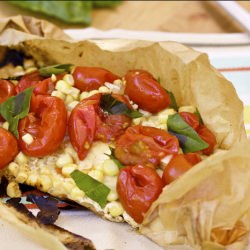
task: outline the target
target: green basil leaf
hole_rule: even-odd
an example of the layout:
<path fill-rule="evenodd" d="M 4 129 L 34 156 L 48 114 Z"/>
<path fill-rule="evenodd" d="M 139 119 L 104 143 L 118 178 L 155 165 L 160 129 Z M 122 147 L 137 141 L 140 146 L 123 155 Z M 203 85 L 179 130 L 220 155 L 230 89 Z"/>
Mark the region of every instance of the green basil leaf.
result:
<path fill-rule="evenodd" d="M 111 94 L 106 94 L 101 96 L 100 105 L 100 106 L 104 111 L 109 113 L 110 114 L 122 114 L 126 115 L 131 118 L 137 118 L 142 117 L 142 113 L 141 113 L 138 111 L 130 109 L 125 103 L 121 102 L 113 97 Z"/>
<path fill-rule="evenodd" d="M 74 181 L 78 187 L 80 189 L 85 192 L 86 195 L 90 198 L 98 203 L 102 208 L 106 205 L 107 201 L 107 197 L 110 191 L 110 187 L 109 189 L 107 186 L 100 182 L 96 180 L 90 176 L 78 170 L 75 170 L 75 171 L 71 173 L 71 176 Z"/>
<path fill-rule="evenodd" d="M 114 148 L 111 148 L 110 146 L 111 154 L 112 155 L 108 155 L 110 158 L 111 159 L 115 162 L 119 169 L 125 168 L 124 167 L 124 166 L 115 156 L 114 152 Z"/>
<path fill-rule="evenodd" d="M 170 97 L 171 102 L 170 107 L 171 108 L 172 108 L 177 111 L 178 109 L 177 103 L 174 95 L 171 91 L 166 90 Z"/>
<path fill-rule="evenodd" d="M 179 140 L 179 141 L 184 153 L 194 152 L 205 149 L 209 146 L 206 142 L 202 140 L 195 130 L 186 123 L 178 113 L 171 115 L 168 118 L 167 124 L 169 132 L 172 132 Z"/>
<path fill-rule="evenodd" d="M 4 102 L 0 105 L 0 113 L 3 118 L 7 121 L 9 122 L 9 131 L 15 135 L 18 139 L 18 124 L 19 120 L 23 118 L 28 114 L 30 107 L 30 102 L 33 89 L 33 87 L 30 87 L 16 95 L 9 98 Z"/>
<path fill-rule="evenodd" d="M 52 74 L 56 74 L 55 75 L 67 72 L 69 72 L 70 68 L 73 65 L 71 64 L 56 64 L 58 65 L 53 65 L 40 68 L 38 71 L 40 75 L 44 77 L 48 77 L 52 75 Z"/>
<path fill-rule="evenodd" d="M 123 1 L 116 0 L 114 1 L 92 1 L 93 7 L 96 8 L 106 8 L 110 7 L 112 8 L 120 4 Z"/>

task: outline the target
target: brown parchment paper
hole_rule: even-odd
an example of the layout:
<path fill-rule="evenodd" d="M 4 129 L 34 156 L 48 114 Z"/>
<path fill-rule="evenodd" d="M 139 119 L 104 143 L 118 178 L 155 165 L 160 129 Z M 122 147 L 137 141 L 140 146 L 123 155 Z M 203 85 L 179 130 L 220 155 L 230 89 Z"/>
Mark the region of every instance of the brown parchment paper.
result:
<path fill-rule="evenodd" d="M 164 42 L 156 43 L 144 41 L 114 40 L 81 41 L 77 42 L 64 36 L 59 30 L 37 20 L 29 19 L 29 28 L 34 22 L 40 30 L 39 34 L 30 32 L 21 24 L 22 30 L 8 27 L 5 20 L 0 20 L 1 33 L 0 38 L 0 46 L 19 48 L 36 60 L 45 65 L 57 63 L 71 63 L 76 65 L 105 67 L 121 77 L 130 69 L 145 69 L 152 73 L 155 77 L 160 79 L 163 86 L 174 93 L 179 106 L 186 105 L 193 105 L 198 108 L 206 125 L 216 135 L 218 149 L 230 149 L 237 143 L 246 141 L 246 134 L 243 122 L 243 105 L 237 95 L 233 85 L 211 66 L 206 54 L 195 51 L 183 45 L 173 42 Z M 221 236 L 225 229 L 233 229 L 237 223 L 237 227 L 241 228 L 245 235 L 249 228 L 249 211 L 250 201 L 246 195 L 249 190 L 248 177 L 250 183 L 247 161 L 249 152 L 249 144 L 244 144 L 240 149 L 236 148 L 224 155 L 213 156 L 195 167 L 180 179 L 167 187 L 148 213 L 145 221 L 140 231 L 167 249 L 172 249 L 167 245 L 176 244 L 174 250 L 180 249 L 223 249 L 220 244 L 215 248 L 212 242 L 221 242 L 216 237 Z M 227 248 L 237 250 L 242 248 Z M 239 244 L 245 244 L 242 240 Z"/>

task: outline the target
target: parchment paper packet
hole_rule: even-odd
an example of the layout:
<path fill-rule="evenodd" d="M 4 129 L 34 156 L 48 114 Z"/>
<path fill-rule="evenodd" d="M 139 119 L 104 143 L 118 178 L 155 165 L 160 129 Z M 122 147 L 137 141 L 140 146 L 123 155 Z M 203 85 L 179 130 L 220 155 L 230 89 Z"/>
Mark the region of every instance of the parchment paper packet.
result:
<path fill-rule="evenodd" d="M 156 79 L 160 78 L 161 84 L 167 89 L 173 92 L 179 106 L 188 105 L 193 105 L 197 107 L 206 125 L 216 136 L 218 145 L 216 146 L 221 149 L 230 149 L 237 142 L 245 141 L 246 137 L 243 121 L 243 105 L 238 97 L 232 84 L 228 81 L 210 65 L 207 55 L 193 50 L 175 42 L 164 42 L 156 43 L 145 41 L 115 40 L 82 41 L 66 40 L 64 36 L 60 39 L 57 36 L 53 39 L 53 32 L 47 34 L 47 38 L 39 37 L 33 34 L 29 34 L 10 28 L 3 29 L 0 38 L 0 45 L 23 50 L 27 55 L 31 56 L 36 60 L 46 65 L 57 63 L 71 63 L 77 65 L 103 67 L 121 76 L 125 74 L 129 69 L 144 69 L 152 73 Z M 193 182 L 189 177 L 194 172 L 198 171 L 200 177 L 207 174 L 211 162 L 215 159 L 220 169 L 220 164 L 224 164 L 223 156 L 215 156 L 219 158 L 212 157 L 193 168 L 191 172 L 186 174 L 177 182 L 175 182 L 165 189 L 159 200 L 155 202 L 147 216 L 145 223 L 150 223 L 153 217 L 150 213 L 156 214 L 161 221 L 163 217 L 156 213 L 158 202 L 168 202 L 168 198 L 164 196 L 168 189 L 172 190 L 179 182 L 183 182 L 183 177 L 186 182 L 182 187 L 183 196 Z M 181 245 L 179 249 L 184 249 L 182 244 L 188 242 L 192 245 L 202 244 L 202 241 L 198 241 L 191 232 L 196 232 L 195 236 L 199 236 L 198 227 L 194 228 L 193 231 L 187 230 L 189 234 L 187 238 L 180 224 L 182 241 L 177 236 L 173 238 L 169 236 L 167 229 L 163 229 L 166 233 L 166 237 L 172 239 L 164 241 L 164 244 L 176 243 L 176 238 Z M 231 186 L 230 178 L 225 178 L 220 174 L 220 181 L 225 183 L 225 185 L 241 192 L 246 191 L 248 187 L 241 184 L 241 182 L 235 183 L 235 186 Z M 152 230 L 152 235 L 143 226 L 141 231 L 161 244 L 161 234 L 153 238 L 155 222 L 152 228 L 150 224 L 143 224 Z M 227 203 L 227 209 L 232 213 L 236 213 L 234 205 L 231 209 L 230 203 Z M 185 214 L 192 222 L 192 215 L 187 208 L 187 213 L 182 213 L 183 217 Z M 172 210 L 169 206 L 166 212 L 166 220 Z M 197 214 L 202 217 L 203 210 L 196 210 Z M 243 195 L 239 200 L 239 205 L 244 201 L 245 197 Z M 205 230 L 201 235 L 208 237 L 209 233 Z M 229 217 L 228 219 L 234 226 L 235 220 Z M 227 194 L 229 189 L 222 189 L 221 192 Z M 229 166 L 227 175 L 231 176 L 231 169 Z M 244 174 L 239 166 L 239 174 Z M 248 230 L 248 226 L 244 225 L 244 229 Z M 209 205 L 210 200 L 206 198 L 206 201 Z M 198 184 L 197 179 L 193 185 Z M 178 234 L 173 230 L 173 235 Z M 236 149 L 235 154 L 240 153 Z M 215 176 L 217 172 L 213 169 Z M 218 228 L 222 225 L 216 225 Z M 190 227 L 195 225 L 189 224 Z M 246 216 L 242 214 L 239 216 Z"/>

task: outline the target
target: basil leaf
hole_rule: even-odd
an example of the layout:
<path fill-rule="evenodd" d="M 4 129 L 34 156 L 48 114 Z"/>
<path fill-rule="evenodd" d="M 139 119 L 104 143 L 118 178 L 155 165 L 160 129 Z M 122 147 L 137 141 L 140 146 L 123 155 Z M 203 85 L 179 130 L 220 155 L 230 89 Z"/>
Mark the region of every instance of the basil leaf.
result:
<path fill-rule="evenodd" d="M 85 192 L 86 195 L 90 198 L 98 203 L 102 208 L 106 205 L 107 201 L 107 197 L 110 191 L 110 187 L 109 189 L 107 186 L 100 182 L 96 180 L 90 176 L 78 170 L 75 170 L 75 171 L 71 173 L 71 176 L 74 181 L 78 187 L 80 189 Z"/>
<path fill-rule="evenodd" d="M 9 131 L 15 135 L 18 139 L 18 124 L 19 120 L 23 118 L 28 114 L 30 107 L 30 102 L 33 89 L 33 87 L 30 87 L 23 91 L 17 95 L 9 98 L 4 102 L 0 105 L 0 113 L 3 118 L 9 123 Z"/>
<path fill-rule="evenodd" d="M 111 148 L 110 146 L 111 154 L 112 155 L 108 155 L 110 158 L 111 159 L 115 162 L 119 169 L 121 169 L 125 166 L 115 157 L 114 150 L 114 148 Z"/>
<path fill-rule="evenodd" d="M 68 72 L 69 71 L 71 66 L 73 65 L 71 64 L 56 64 L 58 65 L 54 65 L 40 68 L 38 71 L 40 75 L 44 77 L 48 77 L 52 75 L 53 74 L 58 75 L 56 74 L 60 74 L 66 72 Z"/>
<path fill-rule="evenodd" d="M 130 109 L 125 103 L 121 102 L 113 97 L 111 94 L 106 94 L 101 96 L 100 105 L 100 106 L 102 109 L 110 114 L 122 114 L 126 115 L 131 118 L 137 118 L 142 117 L 142 113 L 141 113 L 138 111 Z"/>
<path fill-rule="evenodd" d="M 106 8 L 110 7 L 112 8 L 120 4 L 123 1 L 116 0 L 114 1 L 91 1 L 93 5 L 94 8 Z"/>
<path fill-rule="evenodd" d="M 170 107 L 171 108 L 172 108 L 177 111 L 178 109 L 177 103 L 173 93 L 172 92 L 167 90 L 168 95 L 169 94 L 171 102 Z"/>
<path fill-rule="evenodd" d="M 201 139 L 195 130 L 186 123 L 178 113 L 171 115 L 168 118 L 167 124 L 169 132 L 172 132 L 179 140 L 181 146 L 184 152 L 185 153 L 194 152 L 205 149 L 209 146 L 206 142 Z"/>

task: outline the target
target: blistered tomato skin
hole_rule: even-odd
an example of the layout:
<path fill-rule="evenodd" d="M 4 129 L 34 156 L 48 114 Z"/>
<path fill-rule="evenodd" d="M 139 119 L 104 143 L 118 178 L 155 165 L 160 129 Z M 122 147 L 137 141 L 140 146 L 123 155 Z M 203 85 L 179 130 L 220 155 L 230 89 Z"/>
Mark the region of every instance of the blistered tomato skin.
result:
<path fill-rule="evenodd" d="M 9 81 L 7 80 L 0 80 L 0 103 L 4 102 L 5 101 L 10 97 L 15 95 L 16 93 L 15 89 L 15 85 Z"/>
<path fill-rule="evenodd" d="M 67 111 L 63 101 L 56 97 L 41 95 L 36 95 L 31 107 L 32 112 L 31 112 L 24 118 L 20 120 L 18 129 L 19 133 L 19 144 L 21 149 L 26 155 L 36 157 L 42 157 L 50 154 L 56 151 L 62 142 L 64 138 L 66 132 L 67 120 Z M 27 133 L 31 134 L 33 138 L 33 142 L 30 144 L 28 144 L 22 140 L 22 136 Z"/>
<path fill-rule="evenodd" d="M 179 113 L 180 115 L 186 123 L 190 126 L 195 130 L 197 130 L 199 126 L 199 119 L 197 115 L 189 112 L 181 112 Z"/>
<path fill-rule="evenodd" d="M 203 150 L 202 151 L 203 154 L 208 155 L 212 154 L 214 150 L 214 148 L 216 144 L 216 138 L 212 132 L 206 127 L 201 125 L 198 129 L 197 132 L 201 138 L 203 140 L 209 144 L 209 147 Z"/>
<path fill-rule="evenodd" d="M 172 182 L 182 175 L 190 169 L 196 164 L 201 161 L 201 159 L 199 155 L 195 153 L 190 153 L 186 154 L 182 154 L 174 155 L 166 167 L 165 167 L 162 178 L 164 185 L 170 184 Z"/>
<path fill-rule="evenodd" d="M 160 160 L 167 155 L 172 154 L 177 154 L 179 149 L 179 144 L 178 139 L 174 136 L 163 130 L 151 127 L 136 125 L 138 126 L 129 127 L 123 135 L 116 141 L 115 154 L 116 158 L 120 161 L 125 165 L 132 165 L 141 164 L 147 166 L 155 167 L 160 164 Z"/>
<path fill-rule="evenodd" d="M 169 95 L 166 91 L 153 77 L 149 72 L 142 70 L 131 70 L 126 73 L 125 78 L 126 83 L 125 92 L 133 102 L 134 102 L 142 109 L 154 113 L 158 112 L 170 106 L 171 100 Z"/>
<path fill-rule="evenodd" d="M 18 143 L 16 138 L 11 133 L 6 130 L 2 128 L 0 128 L 0 169 L 4 168 L 9 163 L 13 160 L 18 153 L 19 152 L 18 147 Z"/>
<path fill-rule="evenodd" d="M 155 170 L 151 168 L 140 165 L 134 166 L 128 166 L 120 170 L 117 181 L 117 191 L 121 203 L 126 212 L 138 223 L 140 223 L 143 221 L 144 215 L 147 212 L 151 205 L 158 197 L 162 191 L 163 184 L 161 179 Z"/>
<path fill-rule="evenodd" d="M 114 80 L 119 79 L 119 76 L 118 76 L 107 70 L 102 68 L 96 67 L 76 67 L 73 73 L 73 77 L 75 82 L 75 87 L 82 91 L 87 91 L 96 90 L 100 87 L 104 85 L 105 82 L 108 82 L 113 83 Z"/>

